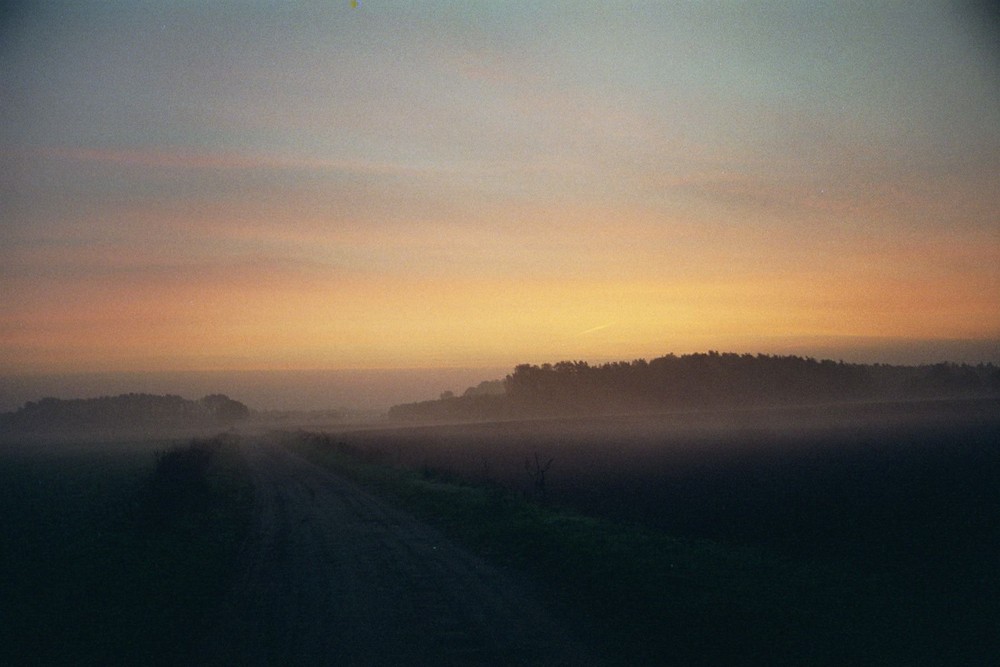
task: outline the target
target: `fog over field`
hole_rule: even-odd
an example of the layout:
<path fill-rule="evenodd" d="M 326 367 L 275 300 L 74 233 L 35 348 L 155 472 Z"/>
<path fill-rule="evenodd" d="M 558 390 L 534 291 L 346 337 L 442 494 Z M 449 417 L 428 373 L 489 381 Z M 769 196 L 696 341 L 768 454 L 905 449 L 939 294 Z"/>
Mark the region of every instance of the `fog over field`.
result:
<path fill-rule="evenodd" d="M 314 371 L 195 371 L 144 373 L 93 373 L 9 376 L 0 378 L 0 412 L 16 410 L 27 401 L 49 396 L 61 398 L 82 398 L 129 393 L 175 394 L 194 397 L 217 392 L 225 393 L 256 410 L 294 410 L 298 411 L 339 409 L 384 411 L 394 404 L 437 398 L 445 390 L 460 391 L 485 379 L 500 379 L 512 369 L 506 368 L 472 368 L 466 369 L 320 370 Z"/>

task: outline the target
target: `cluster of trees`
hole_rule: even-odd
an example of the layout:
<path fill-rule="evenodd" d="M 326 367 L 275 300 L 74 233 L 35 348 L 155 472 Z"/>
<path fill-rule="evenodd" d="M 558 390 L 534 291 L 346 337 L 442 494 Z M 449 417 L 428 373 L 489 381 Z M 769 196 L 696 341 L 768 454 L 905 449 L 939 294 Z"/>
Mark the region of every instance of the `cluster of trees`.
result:
<path fill-rule="evenodd" d="M 393 406 L 387 414 L 392 421 L 449 421 L 488 420 L 505 415 L 507 411 L 506 384 L 505 380 L 490 380 L 481 382 L 477 386 L 467 388 L 460 397 L 449 391 L 441 392 L 439 400 L 432 400 Z"/>
<path fill-rule="evenodd" d="M 991 363 L 974 366 L 946 363 L 918 366 L 865 365 L 797 357 L 710 352 L 594 365 L 581 361 L 565 361 L 554 364 L 518 365 L 502 383 L 503 391 L 483 396 L 468 389 L 462 397 L 444 393 L 440 400 L 396 406 L 389 413 L 390 418 L 402 420 L 445 420 L 505 418 L 529 416 L 639 412 L 710 407 L 743 407 L 836 401 L 1000 395 L 1000 369 Z"/>
<path fill-rule="evenodd" d="M 867 379 L 862 367 L 828 361 L 818 362 L 813 359 L 710 353 L 680 356 L 670 355 L 647 361 L 620 362 L 591 366 L 585 362 L 564 362 L 543 366 L 519 365 L 507 379 L 507 392 L 512 402 L 522 410 L 565 411 L 608 409 L 615 411 L 649 410 L 662 408 L 757 404 L 857 398 L 863 396 L 867 388 Z"/>
<path fill-rule="evenodd" d="M 129 393 L 123 395 L 84 399 L 61 399 L 49 397 L 27 403 L 17 411 L 0 416 L 0 425 L 13 430 L 29 430 L 109 428 L 148 426 L 179 426 L 210 423 L 231 423 L 247 418 L 251 413 L 247 406 L 222 394 L 208 395 L 197 401 L 188 400 L 176 395 L 155 395 L 140 393 Z"/>
<path fill-rule="evenodd" d="M 393 421 L 429 421 L 442 422 L 491 420 L 510 416 L 509 404 L 504 395 L 455 396 L 447 391 L 440 399 L 397 405 L 390 408 L 388 418 Z"/>

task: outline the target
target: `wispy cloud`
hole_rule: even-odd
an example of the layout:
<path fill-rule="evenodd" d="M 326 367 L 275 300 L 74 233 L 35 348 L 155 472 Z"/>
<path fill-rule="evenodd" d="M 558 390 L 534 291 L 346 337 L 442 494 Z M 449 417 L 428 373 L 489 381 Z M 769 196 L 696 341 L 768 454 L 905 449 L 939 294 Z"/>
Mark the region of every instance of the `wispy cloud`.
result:
<path fill-rule="evenodd" d="M 614 323 L 610 323 L 594 327 L 593 327 L 575 334 L 576 337 L 580 337 L 602 330 L 612 327 Z"/>

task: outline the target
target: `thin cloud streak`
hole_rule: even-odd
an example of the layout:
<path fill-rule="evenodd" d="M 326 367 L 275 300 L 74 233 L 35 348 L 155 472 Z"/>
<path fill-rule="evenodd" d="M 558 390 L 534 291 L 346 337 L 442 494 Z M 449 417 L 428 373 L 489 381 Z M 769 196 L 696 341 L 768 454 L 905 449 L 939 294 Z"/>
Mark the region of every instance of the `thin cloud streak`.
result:
<path fill-rule="evenodd" d="M 583 336 L 599 331 L 607 329 L 613 326 L 613 322 L 608 324 L 602 325 L 591 328 L 580 332 L 574 335 L 577 337 Z"/>

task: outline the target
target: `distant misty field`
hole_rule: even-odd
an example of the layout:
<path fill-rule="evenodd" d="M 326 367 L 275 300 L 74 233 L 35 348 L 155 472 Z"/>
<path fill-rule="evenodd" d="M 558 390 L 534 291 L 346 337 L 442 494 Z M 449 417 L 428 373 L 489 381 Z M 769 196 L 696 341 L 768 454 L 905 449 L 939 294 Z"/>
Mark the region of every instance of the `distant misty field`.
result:
<path fill-rule="evenodd" d="M 805 598 L 787 601 L 803 605 L 802 615 L 788 631 L 788 642 L 818 642 L 846 660 L 871 660 L 871 664 L 972 664 L 1000 650 L 1000 579 L 996 572 L 996 554 L 1000 552 L 1000 402 L 987 399 L 841 405 L 820 407 L 689 412 L 656 416 L 553 419 L 333 433 L 325 440 L 368 461 L 414 470 L 428 479 L 507 490 L 554 509 L 560 508 L 681 539 L 706 540 L 736 554 L 750 548 L 783 564 L 774 576 L 801 578 Z M 743 583 L 765 590 L 772 584 L 757 579 Z M 665 563 L 649 561 L 650 579 Z M 775 645 L 776 656 L 790 647 Z"/>
<path fill-rule="evenodd" d="M 851 531 L 864 519 L 877 531 L 881 511 L 887 525 L 908 516 L 917 524 L 958 508 L 934 503 L 934 494 L 959 494 L 985 511 L 996 509 L 997 492 L 992 485 L 1000 456 L 1000 400 L 974 399 L 848 404 L 806 407 L 692 411 L 658 415 L 525 420 L 458 425 L 420 426 L 336 434 L 336 438 L 359 447 L 386 463 L 449 473 L 471 481 L 498 484 L 514 490 L 531 490 L 536 458 L 553 463 L 546 474 L 545 499 L 608 515 L 711 536 L 797 540 L 802 532 L 834 534 L 838 517 L 857 514 Z M 958 523 L 968 524 L 972 517 L 962 517 Z"/>

